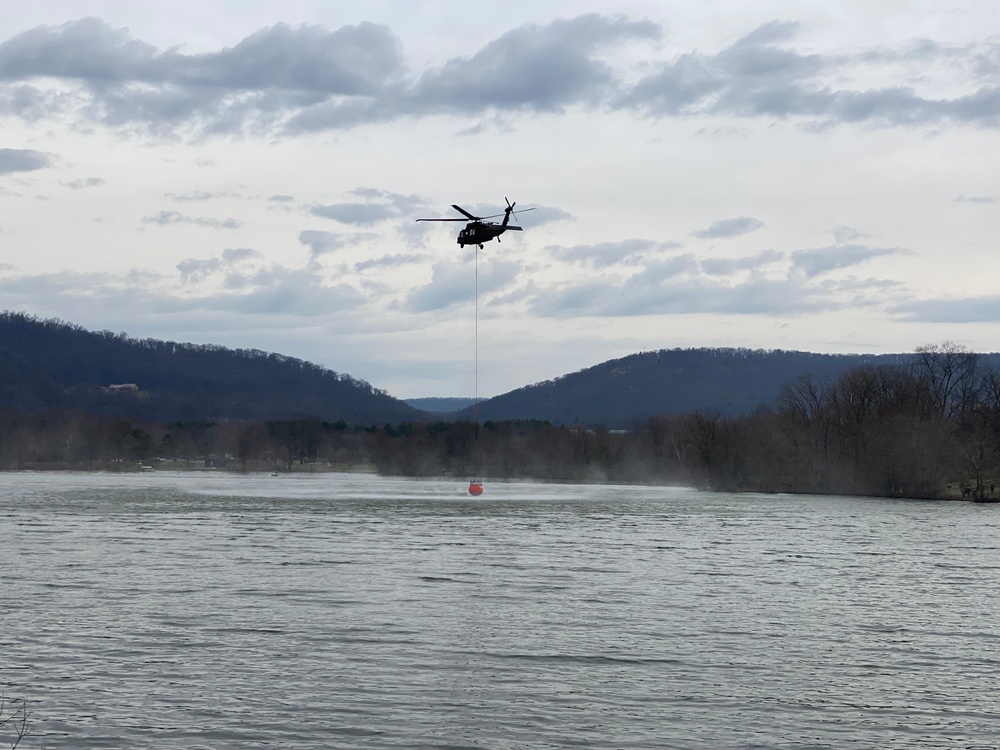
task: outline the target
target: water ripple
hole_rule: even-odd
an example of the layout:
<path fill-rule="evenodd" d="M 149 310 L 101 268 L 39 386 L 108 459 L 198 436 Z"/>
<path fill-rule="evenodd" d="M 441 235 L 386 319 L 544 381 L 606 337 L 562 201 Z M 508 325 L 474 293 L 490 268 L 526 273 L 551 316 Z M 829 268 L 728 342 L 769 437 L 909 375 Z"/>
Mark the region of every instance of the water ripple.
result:
<path fill-rule="evenodd" d="M 685 489 L 490 483 L 484 500 L 470 500 L 460 483 L 336 475 L 282 477 L 156 472 L 145 475 L 8 473 L 0 493 L 0 560 L 5 606 L 0 609 L 0 688 L 31 701 L 33 733 L 20 747 L 71 748 L 507 748 L 995 748 L 1000 716 L 994 689 L 1000 675 L 1000 627 L 995 616 L 993 572 L 1000 569 L 1000 508 L 855 498 L 705 494 Z"/>

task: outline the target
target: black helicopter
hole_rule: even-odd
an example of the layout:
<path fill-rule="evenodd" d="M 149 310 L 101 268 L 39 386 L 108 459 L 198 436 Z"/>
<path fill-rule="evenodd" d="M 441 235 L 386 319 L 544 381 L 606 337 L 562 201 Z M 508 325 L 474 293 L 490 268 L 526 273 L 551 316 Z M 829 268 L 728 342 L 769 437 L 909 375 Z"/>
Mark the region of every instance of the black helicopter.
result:
<path fill-rule="evenodd" d="M 510 217 L 514 212 L 515 203 L 511 203 L 505 196 L 507 207 L 503 213 L 484 217 L 475 216 L 459 206 L 453 204 L 452 208 L 464 215 L 467 219 L 451 218 L 427 218 L 419 219 L 415 221 L 440 221 L 445 222 L 468 221 L 466 227 L 458 233 L 457 242 L 460 246 L 471 245 L 478 245 L 479 249 L 483 249 L 483 243 L 496 238 L 499 243 L 499 235 L 508 230 L 522 231 L 522 227 L 509 224 Z M 504 215 L 503 222 L 497 223 L 486 220 Z M 529 208 L 521 211 L 529 211 L 535 209 Z"/>

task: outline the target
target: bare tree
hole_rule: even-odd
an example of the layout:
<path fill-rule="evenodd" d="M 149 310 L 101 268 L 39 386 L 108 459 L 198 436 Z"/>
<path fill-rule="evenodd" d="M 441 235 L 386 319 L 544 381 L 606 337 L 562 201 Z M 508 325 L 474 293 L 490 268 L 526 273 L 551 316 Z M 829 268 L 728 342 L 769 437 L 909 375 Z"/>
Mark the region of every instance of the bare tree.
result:
<path fill-rule="evenodd" d="M 13 731 L 13 739 L 10 745 L 11 750 L 17 747 L 23 738 L 30 734 L 30 728 L 28 724 L 30 713 L 27 708 L 27 699 L 11 701 L 9 706 L 5 695 L 0 691 L 0 731 L 9 728 Z"/>
<path fill-rule="evenodd" d="M 918 372 L 926 381 L 931 397 L 935 416 L 960 418 L 965 416 L 974 403 L 978 383 L 976 379 L 979 355 L 963 346 L 952 342 L 946 342 L 940 345 L 926 345 L 917 348 L 918 362 Z"/>

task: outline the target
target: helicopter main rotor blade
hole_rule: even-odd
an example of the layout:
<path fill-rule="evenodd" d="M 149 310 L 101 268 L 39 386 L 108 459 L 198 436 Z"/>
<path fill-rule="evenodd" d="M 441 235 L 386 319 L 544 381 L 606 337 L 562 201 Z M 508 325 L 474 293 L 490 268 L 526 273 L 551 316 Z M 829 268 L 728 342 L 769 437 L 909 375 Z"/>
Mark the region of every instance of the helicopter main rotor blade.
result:
<path fill-rule="evenodd" d="M 453 208 L 461 213 L 469 219 L 474 220 L 478 220 L 482 217 L 477 217 L 457 205 L 453 204 L 452 207 Z"/>
<path fill-rule="evenodd" d="M 421 218 L 415 220 L 418 222 L 466 222 L 469 220 L 462 218 L 463 219 L 453 218 Z"/>

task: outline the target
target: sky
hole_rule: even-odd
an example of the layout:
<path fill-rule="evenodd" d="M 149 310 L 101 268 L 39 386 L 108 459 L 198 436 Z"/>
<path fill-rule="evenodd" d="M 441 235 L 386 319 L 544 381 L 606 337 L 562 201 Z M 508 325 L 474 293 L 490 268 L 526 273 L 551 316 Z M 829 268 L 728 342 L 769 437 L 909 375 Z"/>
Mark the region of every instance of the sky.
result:
<path fill-rule="evenodd" d="M 48 0 L 8 7 L 0 24 L 0 308 L 144 338 L 278 352 L 349 374 L 400 398 L 496 395 L 633 353 L 676 347 L 736 347 L 854 353 L 908 352 L 921 345 L 953 342 L 977 351 L 1000 350 L 1000 5 L 993 0 L 959 2 L 840 0 L 552 2 L 305 2 Z M 457 246 L 460 223 L 420 223 L 416 218 L 459 217 L 452 203 L 479 215 L 499 213 L 509 197 L 524 228 L 478 248 Z"/>

